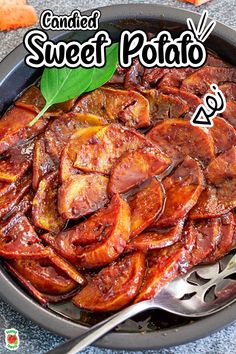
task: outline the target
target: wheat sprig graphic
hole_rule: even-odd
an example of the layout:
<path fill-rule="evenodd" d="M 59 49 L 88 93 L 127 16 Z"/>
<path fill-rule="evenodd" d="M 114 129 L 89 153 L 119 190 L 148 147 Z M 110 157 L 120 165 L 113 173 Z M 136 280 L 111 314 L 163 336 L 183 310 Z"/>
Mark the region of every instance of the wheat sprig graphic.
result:
<path fill-rule="evenodd" d="M 190 18 L 187 19 L 187 25 L 190 31 L 191 30 L 192 31 L 197 39 L 202 42 L 205 42 L 214 28 L 216 24 L 217 23 L 213 20 L 212 20 L 207 24 L 208 15 L 208 11 L 206 9 L 202 14 L 197 27 L 195 25 L 192 19 Z"/>

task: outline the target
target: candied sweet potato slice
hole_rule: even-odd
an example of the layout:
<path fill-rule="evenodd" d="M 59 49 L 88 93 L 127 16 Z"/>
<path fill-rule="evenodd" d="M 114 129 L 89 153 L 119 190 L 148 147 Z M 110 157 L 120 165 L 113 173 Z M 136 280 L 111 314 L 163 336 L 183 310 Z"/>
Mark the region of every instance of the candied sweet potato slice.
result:
<path fill-rule="evenodd" d="M 95 225 L 101 228 L 100 236 L 103 240 L 99 242 L 99 240 L 93 244 L 83 247 L 80 253 L 77 253 L 78 264 L 86 268 L 92 268 L 101 266 L 109 263 L 117 258 L 123 251 L 129 238 L 130 232 L 130 210 L 128 204 L 117 195 L 115 195 L 107 209 L 103 211 L 98 212 L 91 221 L 93 223 L 96 216 Z M 109 220 L 109 215 L 108 218 L 108 223 L 105 216 L 110 211 L 110 224 L 108 224 Z M 94 228 L 92 229 L 89 228 L 89 219 L 88 222 L 88 232 L 94 232 Z"/>
<path fill-rule="evenodd" d="M 65 218 L 61 217 L 58 211 L 57 204 L 58 186 L 59 188 L 58 181 L 58 175 L 56 172 L 49 174 L 40 181 L 38 189 L 33 200 L 32 215 L 33 221 L 35 226 L 53 232 L 59 232 L 63 227 L 65 223 Z"/>
<path fill-rule="evenodd" d="M 30 128 L 28 124 L 35 118 L 36 114 L 28 110 L 18 107 L 12 107 L 4 114 L 0 120 L 0 154 L 7 150 L 12 146 L 25 139 L 31 137 L 31 138 L 37 135 L 43 131 L 48 122 L 46 118 L 41 118 L 38 122 L 31 127 Z"/>
<path fill-rule="evenodd" d="M 206 178 L 208 182 L 214 184 L 214 185 L 218 185 L 222 182 L 223 182 L 227 179 L 231 179 L 236 178 L 236 148 L 234 145 L 232 148 L 225 152 L 221 154 L 217 157 L 211 161 L 211 162 L 206 169 L 204 173 Z"/>
<path fill-rule="evenodd" d="M 231 210 L 236 207 L 236 180 L 235 178 L 231 180 L 227 180 L 227 179 L 216 187 L 212 185 L 208 186 L 202 193 L 197 203 L 190 213 L 190 218 L 195 219 L 221 216 L 225 214 Z"/>
<path fill-rule="evenodd" d="M 35 113 L 39 113 L 44 107 L 46 103 L 44 98 L 41 93 L 40 89 L 36 86 L 32 85 L 24 91 L 22 95 L 15 101 L 15 105 L 18 107 L 25 108 Z M 50 107 L 44 115 L 46 117 L 55 117 L 59 115 L 64 112 L 67 112 L 71 110 L 75 102 L 76 98 L 72 99 L 65 102 L 56 104 Z"/>
<path fill-rule="evenodd" d="M 174 225 L 181 219 L 184 218 L 191 209 L 196 203 L 199 197 L 205 186 L 204 181 L 204 177 L 201 169 L 198 162 L 187 156 L 183 162 L 175 169 L 173 173 L 164 180 L 163 185 L 166 192 L 166 201 L 165 205 L 164 210 L 159 219 L 154 222 L 153 226 L 158 228 L 163 227 Z"/>
<path fill-rule="evenodd" d="M 205 175 L 207 180 L 209 184 L 205 190 L 202 193 L 197 203 L 190 213 L 190 218 L 194 219 L 210 217 L 215 217 L 220 216 L 228 212 L 236 206 L 236 177 L 235 173 L 236 163 L 236 148 L 233 146 L 231 149 L 221 154 L 214 159 L 212 161 L 209 165 L 205 171 Z"/>
<path fill-rule="evenodd" d="M 142 95 L 135 91 L 117 90 L 114 89 L 101 87 L 81 97 L 76 104 L 74 110 L 78 112 L 85 113 L 89 113 L 105 118 L 108 122 L 112 122 L 116 121 L 121 122 L 125 125 L 130 127 L 141 128 L 149 126 L 150 122 L 149 115 L 149 104 L 147 99 Z"/>
<path fill-rule="evenodd" d="M 72 176 L 66 181 L 63 184 L 59 189 L 58 196 L 58 210 L 60 214 L 65 219 L 77 219 L 83 216 L 85 216 L 105 206 L 108 202 L 107 188 L 108 182 L 108 178 L 100 175 L 88 174 L 90 175 L 78 175 Z"/>
<path fill-rule="evenodd" d="M 17 214 L 18 213 L 25 214 L 29 212 L 32 208 L 33 194 L 30 190 L 21 200 L 18 204 L 13 207 L 7 215 L 2 218 L 2 220 L 5 220 Z"/>
<path fill-rule="evenodd" d="M 130 150 L 135 150 L 138 148 L 152 146 L 152 143 L 144 136 L 132 129 L 124 127 L 118 124 L 110 124 L 100 130 L 88 139 L 88 141 L 80 146 L 77 150 L 77 154 L 74 166 L 85 172 L 95 172 L 103 174 L 109 174 L 114 163 L 116 163 L 123 153 Z"/>
<path fill-rule="evenodd" d="M 62 270 L 58 268 L 48 259 L 46 258 L 40 260 L 30 259 L 19 259 L 11 261 L 11 265 L 26 279 L 38 290 L 43 293 L 54 295 L 61 295 L 69 292 L 79 285 Z"/>
<path fill-rule="evenodd" d="M 134 299 L 138 292 L 142 283 L 145 271 L 145 257 L 143 253 L 139 252 L 131 254 L 103 269 L 92 279 L 92 281 L 75 296 L 71 301 L 78 307 L 83 308 L 88 310 L 105 312 L 118 310 L 128 304 Z"/>
<path fill-rule="evenodd" d="M 152 141 L 166 154 L 173 159 L 178 160 L 182 160 L 187 154 L 193 158 L 197 158 L 205 167 L 215 155 L 214 143 L 210 132 L 199 127 L 192 126 L 189 121 L 185 121 L 176 119 L 170 119 L 158 124 L 148 132 L 147 137 Z"/>
<path fill-rule="evenodd" d="M 166 86 L 180 88 L 183 81 L 193 73 L 197 70 L 193 68 L 188 67 L 190 68 L 177 68 L 179 69 L 173 68 L 169 69 L 165 74 L 158 84 L 158 88 L 160 88 Z"/>
<path fill-rule="evenodd" d="M 139 185 L 147 179 L 152 176 L 161 174 L 171 163 L 171 160 L 163 153 L 159 149 L 155 148 L 148 147 L 125 153 L 117 162 L 112 169 L 111 172 L 108 188 L 108 192 L 111 194 L 118 193 L 124 193 L 135 187 Z"/>
<path fill-rule="evenodd" d="M 19 96 L 15 102 L 15 106 L 29 110 L 35 113 L 39 113 L 44 107 L 46 102 L 45 101 L 44 97 L 42 95 L 40 90 L 37 86 L 33 85 L 32 85 L 24 91 L 22 95 L 20 97 Z"/>
<path fill-rule="evenodd" d="M 43 177 L 47 174 L 51 172 L 54 172 L 57 168 L 57 166 L 53 160 L 50 155 L 46 150 L 45 143 L 45 141 L 43 137 L 41 137 L 35 142 L 33 154 L 33 171 L 32 182 L 32 186 L 34 190 L 37 190 L 39 183 Z"/>
<path fill-rule="evenodd" d="M 226 121 L 225 119 L 219 117 L 215 117 L 217 118 L 214 118 L 214 123 L 213 127 L 210 128 L 210 132 L 212 136 L 214 142 L 216 153 L 219 154 L 228 150 L 234 145 L 236 145 L 236 132 L 233 126 Z"/>
<path fill-rule="evenodd" d="M 149 251 L 147 258 L 147 262 L 148 264 L 147 269 L 142 286 L 138 295 L 134 301 L 137 302 L 150 299 L 156 296 L 164 286 L 182 273 L 185 273 L 190 267 L 189 261 L 188 257 L 191 253 L 195 244 L 196 233 L 192 232 L 189 221 L 184 226 L 181 238 L 179 241 L 171 246 Z"/>
<path fill-rule="evenodd" d="M 61 155 L 62 151 L 65 147 L 72 135 L 78 131 L 81 128 L 89 126 L 103 126 L 106 122 L 105 120 L 99 117 L 93 116 L 89 114 L 73 113 L 69 113 L 59 117 L 50 122 L 44 134 L 46 150 L 48 152 L 55 162 L 59 162 Z"/>
<path fill-rule="evenodd" d="M 226 104 L 226 110 L 222 113 L 222 117 L 227 121 L 235 128 L 236 128 L 236 101 L 228 101 Z"/>
<path fill-rule="evenodd" d="M 48 235 L 43 236 L 43 239 L 53 247 L 61 256 L 78 265 L 87 268 L 92 268 L 105 265 L 116 259 L 123 251 L 129 238 L 130 232 L 130 210 L 127 202 L 123 200 L 118 195 L 114 195 L 110 204 L 106 208 L 101 209 L 87 220 L 72 228 L 61 232 L 55 237 Z"/>
<path fill-rule="evenodd" d="M 72 135 L 67 144 L 62 152 L 60 161 L 59 176 L 60 182 L 62 183 L 68 179 L 71 175 L 75 175 L 81 172 L 78 169 L 73 167 L 74 161 L 75 163 L 77 151 L 79 151 L 84 144 L 88 143 L 93 136 L 103 128 L 102 126 L 91 126 L 93 127 L 82 128 L 78 128 L 78 130 Z"/>
<path fill-rule="evenodd" d="M 16 182 L 19 178 L 23 176 L 30 167 L 32 163 L 32 158 L 34 145 L 34 141 L 32 140 L 19 145 L 15 146 L 8 150 L 6 155 L 0 160 L 0 180 L 8 182 Z"/>
<path fill-rule="evenodd" d="M 225 210 L 224 206 L 219 209 L 218 207 L 217 190 L 214 186 L 206 186 L 206 188 L 200 195 L 196 204 L 191 210 L 189 214 L 189 218 L 191 219 L 195 219 L 208 218 L 216 217 L 225 213 L 224 210 Z"/>
<path fill-rule="evenodd" d="M 180 275 L 180 263 L 184 262 L 186 250 L 179 243 L 172 246 L 164 248 L 160 250 L 153 250 L 149 252 L 147 259 L 148 264 L 146 273 L 140 291 L 135 300 L 135 303 L 155 297 L 166 284 L 171 281 L 179 275 Z"/>
<path fill-rule="evenodd" d="M 194 93 L 201 96 L 205 94 L 208 90 L 210 85 L 214 83 L 218 84 L 222 82 L 230 81 L 235 82 L 236 80 L 236 72 L 235 68 L 225 67 L 220 67 L 206 66 L 196 71 L 186 78 L 182 83 L 181 88 Z"/>
<path fill-rule="evenodd" d="M 233 241 L 234 233 L 234 217 L 232 212 L 229 213 L 224 215 L 220 218 L 221 224 L 219 241 L 216 246 L 214 250 L 208 256 L 208 257 L 204 259 L 204 263 L 214 263 L 220 259 L 224 256 L 231 250 Z"/>
<path fill-rule="evenodd" d="M 48 304 L 49 302 L 51 303 L 55 303 L 59 302 L 64 301 L 73 297 L 78 290 L 78 288 L 76 288 L 71 291 L 64 294 L 58 295 L 52 295 L 43 293 L 36 289 L 31 282 L 26 279 L 13 265 L 11 262 L 11 261 L 3 262 L 5 267 L 22 285 L 40 304 L 44 306 Z"/>
<path fill-rule="evenodd" d="M 166 95 L 171 95 L 172 97 L 176 97 L 184 101 L 188 106 L 188 114 L 189 112 L 191 113 L 195 112 L 196 108 L 202 103 L 202 101 L 199 97 L 195 95 L 190 92 L 183 90 L 179 88 L 166 86 L 160 86 L 162 87 L 157 90 L 160 92 L 161 92 Z M 178 116 L 174 117 L 172 118 L 178 118 L 176 117 Z"/>
<path fill-rule="evenodd" d="M 22 214 L 18 213 L 9 220 L 1 224 L 0 233 L 0 255 L 5 258 L 14 259 L 24 257 L 45 257 L 47 253 L 46 249 L 40 242 L 40 240 L 33 228 L 26 217 Z"/>
<path fill-rule="evenodd" d="M 0 196 L 0 218 L 1 218 L 8 214 L 21 200 L 24 196 L 29 191 L 31 184 L 31 177 L 30 175 L 26 175 L 15 184 L 12 189 L 9 189 L 8 192 Z"/>
<path fill-rule="evenodd" d="M 162 121 L 166 119 L 175 118 L 180 118 L 184 116 L 189 112 L 189 108 L 187 104 L 181 99 L 175 96 L 167 95 L 157 90 L 153 89 L 144 91 L 144 95 L 148 100 L 150 105 L 150 109 L 151 125 L 159 121 Z"/>
<path fill-rule="evenodd" d="M 14 189 L 15 185 L 15 183 L 10 183 L 2 181 L 0 181 L 0 198 L 5 194 L 9 192 L 9 191 Z"/>
<path fill-rule="evenodd" d="M 190 232 L 195 233 L 195 244 L 192 250 L 189 254 L 189 261 L 192 266 L 196 265 L 202 262 L 206 257 L 210 255 L 215 248 L 218 242 L 221 235 L 221 227 L 220 229 L 221 224 L 219 218 L 214 218 L 210 219 L 205 219 L 193 221 L 190 222 Z"/>
<path fill-rule="evenodd" d="M 134 58 L 133 63 L 130 68 L 126 69 L 122 69 L 124 70 L 120 73 L 124 75 L 124 88 L 127 90 L 133 90 L 142 91 L 143 87 L 142 84 L 143 86 L 142 80 L 144 73 L 147 69 L 144 69 L 144 68 L 141 64 L 138 59 Z"/>
<path fill-rule="evenodd" d="M 165 197 L 163 188 L 160 182 L 154 177 L 145 185 L 145 186 L 128 200 L 131 212 L 131 230 L 130 237 L 132 238 L 139 234 L 149 226 L 155 220 L 162 210 L 163 205 Z"/>
<path fill-rule="evenodd" d="M 157 249 L 165 247 L 170 246 L 175 243 L 180 239 L 182 232 L 184 223 L 183 219 L 174 226 L 167 228 L 147 231 L 130 240 L 126 247 L 126 251 L 138 250 L 144 252 L 146 252 L 150 250 Z"/>
<path fill-rule="evenodd" d="M 236 83 L 232 82 L 226 82 L 219 86 L 219 88 L 223 93 L 227 101 L 236 101 Z"/>

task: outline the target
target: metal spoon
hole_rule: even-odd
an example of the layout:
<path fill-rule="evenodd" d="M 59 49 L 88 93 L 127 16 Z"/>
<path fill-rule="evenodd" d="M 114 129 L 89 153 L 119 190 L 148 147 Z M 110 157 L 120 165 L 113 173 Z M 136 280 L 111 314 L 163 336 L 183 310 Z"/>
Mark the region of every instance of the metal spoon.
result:
<path fill-rule="evenodd" d="M 222 262 L 219 262 L 213 265 L 195 267 L 184 276 L 176 279 L 163 288 L 160 292 L 154 299 L 141 302 L 130 306 L 118 312 L 107 319 L 89 329 L 86 333 L 76 338 L 70 340 L 45 354 L 75 354 L 96 341 L 118 325 L 135 315 L 149 309 L 161 309 L 177 315 L 188 317 L 200 317 L 207 316 L 219 311 L 232 303 L 236 300 L 236 280 L 234 280 L 233 274 L 236 274 L 236 254 L 224 258 Z"/>

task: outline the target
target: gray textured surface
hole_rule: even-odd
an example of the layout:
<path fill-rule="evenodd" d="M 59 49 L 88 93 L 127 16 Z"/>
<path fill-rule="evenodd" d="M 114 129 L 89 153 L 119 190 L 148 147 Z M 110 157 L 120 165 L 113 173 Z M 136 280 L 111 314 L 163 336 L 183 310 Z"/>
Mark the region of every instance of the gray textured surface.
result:
<path fill-rule="evenodd" d="M 14 327 L 19 330 L 21 343 L 17 353 L 22 354 L 42 354 L 62 342 L 63 339 L 39 327 L 22 316 L 14 310 L 7 304 L 0 300 L 0 354 L 7 354 L 9 351 L 4 346 L 4 329 Z M 159 351 L 146 351 L 147 354 L 208 354 L 236 354 L 236 323 L 208 337 L 186 345 Z M 110 0 L 32 0 L 28 2 L 34 6 L 39 14 L 44 9 L 51 8 L 57 13 L 68 13 L 75 8 L 82 10 L 113 4 L 138 3 L 156 3 L 170 5 L 178 7 L 187 8 L 191 10 L 195 9 L 192 5 L 180 3 L 174 0 L 154 0 L 144 1 L 140 0 L 132 1 Z M 213 0 L 206 4 L 195 10 L 200 11 L 208 8 L 210 16 L 236 29 L 236 0 Z M 0 52 L 0 61 L 22 41 L 23 35 L 28 30 L 22 29 L 6 33 L 0 33 L 0 41 L 1 45 Z M 100 350 L 93 347 L 89 347 L 82 354 L 115 354 L 119 352 L 108 350 Z M 135 352 L 139 354 L 142 352 Z"/>

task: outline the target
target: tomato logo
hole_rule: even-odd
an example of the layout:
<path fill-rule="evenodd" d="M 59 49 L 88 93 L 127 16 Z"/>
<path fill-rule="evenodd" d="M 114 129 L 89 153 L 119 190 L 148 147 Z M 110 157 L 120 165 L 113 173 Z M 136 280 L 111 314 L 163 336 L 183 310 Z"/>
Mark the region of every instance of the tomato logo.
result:
<path fill-rule="evenodd" d="M 5 332 L 5 344 L 7 349 L 12 350 L 17 350 L 19 347 L 20 341 L 18 333 L 18 330 L 12 328 L 10 329 L 6 329 Z"/>

